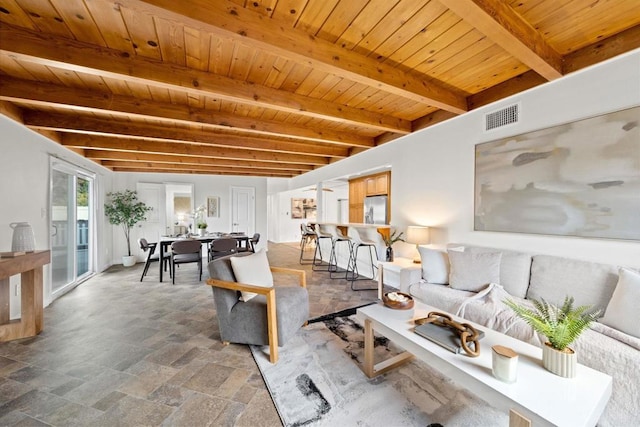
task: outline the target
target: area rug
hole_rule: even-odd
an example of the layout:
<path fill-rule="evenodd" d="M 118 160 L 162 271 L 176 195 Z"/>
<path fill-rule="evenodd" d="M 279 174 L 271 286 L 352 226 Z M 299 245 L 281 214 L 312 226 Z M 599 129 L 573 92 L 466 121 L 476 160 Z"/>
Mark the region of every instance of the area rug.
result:
<path fill-rule="evenodd" d="M 268 362 L 268 347 L 252 346 L 251 350 L 262 374 L 284 426 L 429 426 L 493 426 L 508 425 L 508 415 L 497 410 L 469 392 L 456 386 L 449 380 L 422 362 L 415 360 L 376 378 L 368 379 L 358 366 L 363 361 L 363 328 L 353 315 L 333 317 L 328 316 L 301 329 L 297 335 L 280 348 L 278 363 L 274 365 Z M 376 336 L 376 361 L 385 359 L 401 351 L 385 338 Z"/>

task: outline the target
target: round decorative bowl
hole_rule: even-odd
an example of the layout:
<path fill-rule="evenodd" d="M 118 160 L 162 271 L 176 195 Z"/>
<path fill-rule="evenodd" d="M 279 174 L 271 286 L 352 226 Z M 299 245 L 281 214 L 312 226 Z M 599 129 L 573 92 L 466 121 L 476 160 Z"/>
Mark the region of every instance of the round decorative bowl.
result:
<path fill-rule="evenodd" d="M 414 308 L 414 301 L 412 297 L 408 294 L 400 292 L 390 292 L 383 294 L 382 300 L 384 305 L 392 309 L 403 310 L 408 310 Z"/>

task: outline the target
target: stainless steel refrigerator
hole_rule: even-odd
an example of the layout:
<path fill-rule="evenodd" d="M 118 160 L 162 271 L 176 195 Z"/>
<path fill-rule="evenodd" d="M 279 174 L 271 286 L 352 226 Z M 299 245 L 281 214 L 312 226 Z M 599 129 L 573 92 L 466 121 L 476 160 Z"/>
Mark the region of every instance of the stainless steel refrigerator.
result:
<path fill-rule="evenodd" d="M 387 196 L 369 196 L 365 197 L 364 204 L 364 223 L 369 224 L 386 224 L 387 214 Z"/>

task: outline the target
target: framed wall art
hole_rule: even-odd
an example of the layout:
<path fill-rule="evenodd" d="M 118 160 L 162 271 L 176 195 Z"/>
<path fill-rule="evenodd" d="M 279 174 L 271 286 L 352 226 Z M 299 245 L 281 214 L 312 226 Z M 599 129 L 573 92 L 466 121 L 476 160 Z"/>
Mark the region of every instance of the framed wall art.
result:
<path fill-rule="evenodd" d="M 316 200 L 312 198 L 291 198 L 291 219 L 307 219 L 312 221 L 316 221 L 316 208 L 317 210 Z"/>
<path fill-rule="evenodd" d="M 640 106 L 477 145 L 475 152 L 475 201 L 474 230 L 495 231 L 632 240 L 640 240 Z"/>
<path fill-rule="evenodd" d="M 210 217 L 219 217 L 219 197 L 208 197 L 207 200 L 207 216 Z"/>

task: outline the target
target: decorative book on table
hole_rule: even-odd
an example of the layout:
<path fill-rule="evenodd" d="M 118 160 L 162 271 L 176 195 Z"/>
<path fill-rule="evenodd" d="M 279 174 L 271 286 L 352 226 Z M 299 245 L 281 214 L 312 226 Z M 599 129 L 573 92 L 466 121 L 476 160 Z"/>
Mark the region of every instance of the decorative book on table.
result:
<path fill-rule="evenodd" d="M 423 337 L 456 354 L 464 353 L 458 334 L 452 329 L 448 327 L 439 326 L 432 323 L 423 323 L 425 324 L 418 325 L 414 328 L 414 332 Z M 478 329 L 478 340 L 484 336 L 484 332 Z"/>

